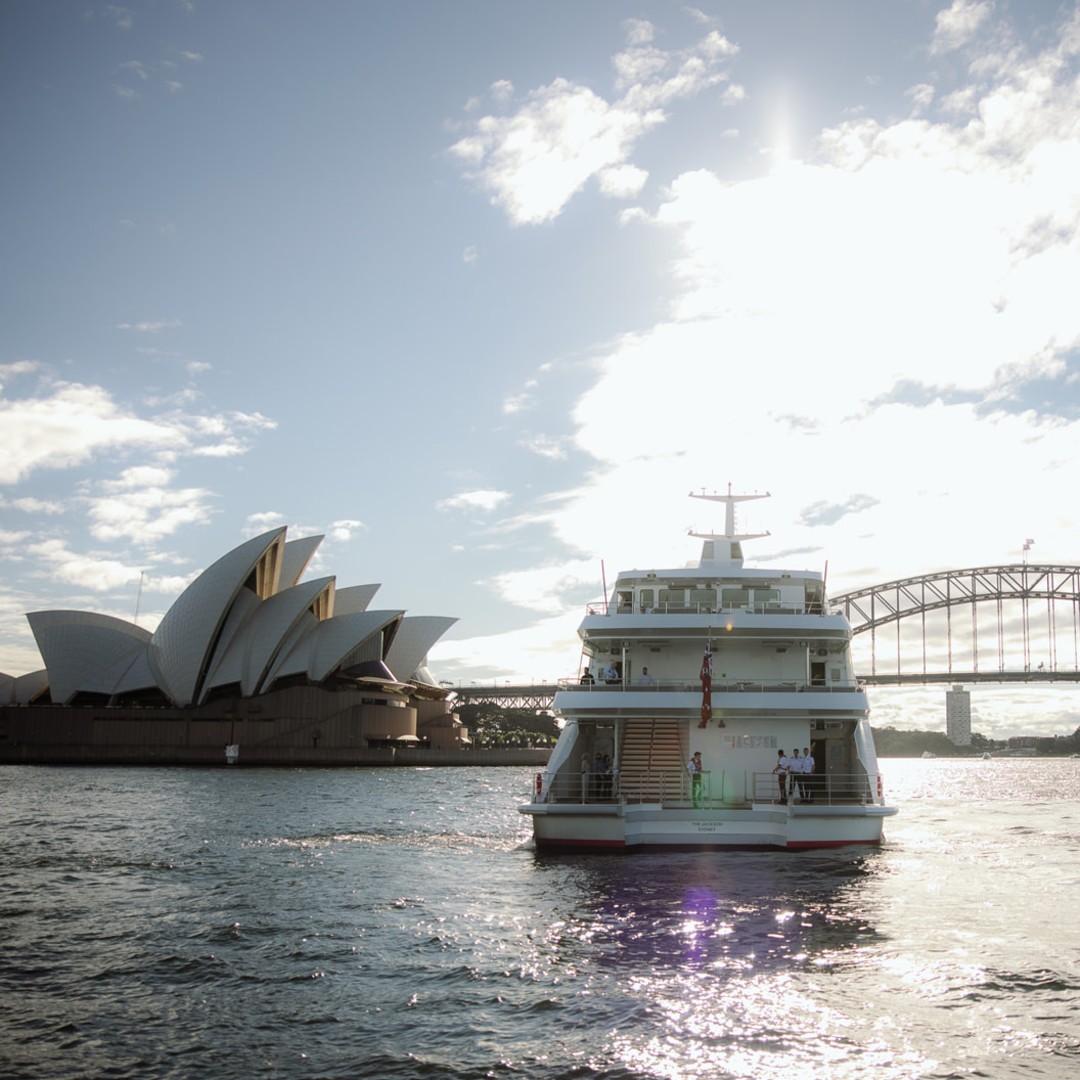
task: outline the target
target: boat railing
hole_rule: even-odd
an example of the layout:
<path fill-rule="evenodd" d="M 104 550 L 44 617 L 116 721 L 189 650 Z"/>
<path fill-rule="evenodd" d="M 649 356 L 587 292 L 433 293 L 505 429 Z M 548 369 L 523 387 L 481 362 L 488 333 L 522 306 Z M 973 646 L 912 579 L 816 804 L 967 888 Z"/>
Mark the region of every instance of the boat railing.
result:
<path fill-rule="evenodd" d="M 545 786 L 538 801 L 545 801 L 551 803 L 579 803 L 583 804 L 616 803 L 620 800 L 620 777 L 616 769 L 609 772 L 580 772 L 560 773 L 550 779 L 549 783 Z"/>
<path fill-rule="evenodd" d="M 610 804 L 623 802 L 634 803 L 684 803 L 692 797 L 692 783 L 686 769 L 635 770 L 624 775 L 614 769 L 610 772 L 580 772 L 560 773 L 543 784 L 540 792 L 534 792 L 534 801 L 553 803 Z M 711 788 L 711 774 L 706 771 L 702 775 L 701 798 L 708 799 Z"/>
<path fill-rule="evenodd" d="M 814 679 L 768 680 L 727 679 L 714 677 L 712 681 L 713 694 L 734 692 L 751 693 L 800 692 L 827 693 L 848 693 L 864 689 L 864 684 L 857 680 L 840 680 L 827 683 Z M 604 692 L 689 693 L 701 694 L 700 676 L 685 679 L 655 679 L 606 682 L 602 678 L 583 682 L 578 678 L 564 678 L 557 681 L 557 689 L 565 691 Z"/>
<path fill-rule="evenodd" d="M 809 804 L 826 806 L 833 805 L 872 804 L 881 799 L 875 799 L 875 789 L 878 785 L 877 774 L 857 773 L 846 774 L 842 773 L 786 774 L 782 789 L 779 774 L 771 772 L 753 773 L 752 799 L 754 803 L 780 804 L 787 803 L 794 805 Z"/>
<path fill-rule="evenodd" d="M 631 772 L 621 776 L 617 769 L 607 773 L 586 772 L 560 773 L 542 785 L 542 790 L 532 792 L 535 802 L 588 805 L 655 803 L 674 808 L 747 805 L 743 785 L 749 780 L 750 802 L 754 804 L 835 806 L 870 805 L 884 801 L 875 792 L 879 782 L 878 774 L 854 773 L 818 773 L 807 776 L 787 774 L 782 792 L 777 773 L 756 771 L 748 777 L 706 770 L 701 773 L 700 790 L 695 794 L 691 777 L 685 769 L 658 769 Z"/>
<path fill-rule="evenodd" d="M 843 614 L 843 610 L 834 608 L 826 612 L 820 602 L 762 601 L 741 603 L 656 601 L 649 603 L 610 602 L 599 600 L 586 603 L 586 615 L 593 616 L 626 615 L 640 614 L 644 615 L 691 614 L 702 615 L 742 613 L 774 615 L 806 615 Z"/>

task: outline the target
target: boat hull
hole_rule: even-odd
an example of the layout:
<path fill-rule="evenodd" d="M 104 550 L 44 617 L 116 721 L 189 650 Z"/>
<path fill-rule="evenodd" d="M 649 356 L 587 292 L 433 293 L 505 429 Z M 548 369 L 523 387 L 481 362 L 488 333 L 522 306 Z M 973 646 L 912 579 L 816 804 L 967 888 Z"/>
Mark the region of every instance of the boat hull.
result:
<path fill-rule="evenodd" d="M 658 805 L 575 806 L 534 803 L 519 807 L 520 812 L 532 817 L 535 842 L 538 849 L 559 850 L 585 850 L 818 849 L 860 844 L 875 845 L 881 843 L 884 819 L 896 813 L 896 808 L 881 805 L 826 807 L 791 805 L 764 805 L 741 809 L 675 809 Z"/>

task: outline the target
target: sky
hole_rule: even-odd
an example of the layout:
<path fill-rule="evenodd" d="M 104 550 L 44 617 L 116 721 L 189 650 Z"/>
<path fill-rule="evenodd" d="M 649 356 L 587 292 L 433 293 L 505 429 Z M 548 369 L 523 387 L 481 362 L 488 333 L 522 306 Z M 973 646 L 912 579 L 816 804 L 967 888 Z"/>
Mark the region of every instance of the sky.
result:
<path fill-rule="evenodd" d="M 621 567 L 684 565 L 699 549 L 686 530 L 721 528 L 723 510 L 686 498 L 693 489 L 771 492 L 740 515 L 740 527 L 771 536 L 746 545 L 748 565 L 826 569 L 831 593 L 937 570 L 1015 562 L 1080 563 L 1080 13 L 1075 0 L 726 0 L 621 2 L 174 0 L 7 0 L 0 9 L 0 547 L 0 670 L 15 675 L 42 667 L 24 613 L 53 607 L 96 610 L 152 628 L 195 575 L 241 541 L 284 523 L 291 537 L 326 535 L 308 576 L 335 574 L 339 586 L 382 583 L 372 606 L 459 619 L 430 655 L 431 671 L 452 683 L 556 680 L 578 670 L 577 622 Z M 1080 722 L 1077 691 L 975 688 L 973 728 L 989 735 L 1072 732 Z M 877 690 L 875 724 L 944 727 L 944 692 Z"/>

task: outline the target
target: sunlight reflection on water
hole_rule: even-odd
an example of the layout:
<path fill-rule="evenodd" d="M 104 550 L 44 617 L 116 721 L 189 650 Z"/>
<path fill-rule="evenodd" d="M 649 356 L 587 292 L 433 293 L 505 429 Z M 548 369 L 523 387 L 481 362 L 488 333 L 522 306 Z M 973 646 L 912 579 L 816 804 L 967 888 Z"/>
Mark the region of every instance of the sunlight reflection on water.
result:
<path fill-rule="evenodd" d="M 544 1080 L 818 1077 L 938 1080 L 966 1075 L 1064 1078 L 1080 1063 L 1080 935 L 1069 918 L 1080 879 L 1080 763 L 1045 761 L 882 761 L 900 815 L 889 820 L 883 846 L 832 852 L 753 852 L 554 856 L 532 851 L 516 803 L 531 780 L 530 770 L 190 770 L 4 770 L 8 822 L 0 825 L 0 1071 L 25 1077 L 186 1075 L 392 1078 L 522 1076 Z"/>

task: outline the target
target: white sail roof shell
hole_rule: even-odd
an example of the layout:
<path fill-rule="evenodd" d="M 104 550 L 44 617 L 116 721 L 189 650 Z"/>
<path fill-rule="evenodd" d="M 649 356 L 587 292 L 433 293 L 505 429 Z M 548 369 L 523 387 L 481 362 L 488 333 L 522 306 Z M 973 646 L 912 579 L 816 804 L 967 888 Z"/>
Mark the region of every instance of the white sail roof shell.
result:
<path fill-rule="evenodd" d="M 380 633 L 403 617 L 403 611 L 366 611 L 340 616 L 321 622 L 313 622 L 309 630 L 293 646 L 287 655 L 283 656 L 267 676 L 264 685 L 268 689 L 276 679 L 291 675 L 305 674 L 313 681 L 321 681 L 337 668 L 356 649 L 374 635 Z"/>
<path fill-rule="evenodd" d="M 284 546 L 279 589 L 284 589 L 296 585 L 324 538 L 322 535 L 287 541 Z"/>
<path fill-rule="evenodd" d="M 66 704 L 80 691 L 111 694 L 117 680 L 139 653 L 144 652 L 151 639 L 150 632 L 132 623 L 107 615 L 75 610 L 50 610 L 28 613 L 27 617 L 47 669 L 51 697 L 55 704 Z"/>
<path fill-rule="evenodd" d="M 283 546 L 286 530 L 282 527 L 248 541 L 228 553 L 200 574 L 169 609 L 154 633 L 148 651 L 150 666 L 160 687 L 176 705 L 183 707 L 193 702 L 224 623 L 240 590 L 264 558 Z M 277 581 L 273 580 L 267 588 L 270 593 L 276 590 Z"/>
<path fill-rule="evenodd" d="M 47 669 L 40 669 L 15 678 L 14 699 L 14 704 L 26 704 L 32 701 L 49 686 L 49 678 Z"/>
<path fill-rule="evenodd" d="M 425 616 L 405 616 L 386 655 L 386 664 L 398 679 L 405 681 L 428 681 L 429 675 L 417 680 L 417 673 L 421 669 L 429 650 L 442 635 L 458 620 L 451 617 Z"/>
<path fill-rule="evenodd" d="M 250 696 L 258 692 L 265 676 L 278 654 L 284 640 L 296 624 L 315 605 L 322 594 L 332 591 L 335 578 L 327 577 L 309 581 L 283 590 L 263 602 L 256 601 L 257 606 L 232 640 L 221 661 L 206 682 L 206 689 L 239 682 L 242 696 Z"/>
<path fill-rule="evenodd" d="M 365 611 L 381 586 L 378 584 L 368 584 L 337 589 L 335 593 L 334 611 L 335 615 L 345 615 Z"/>

